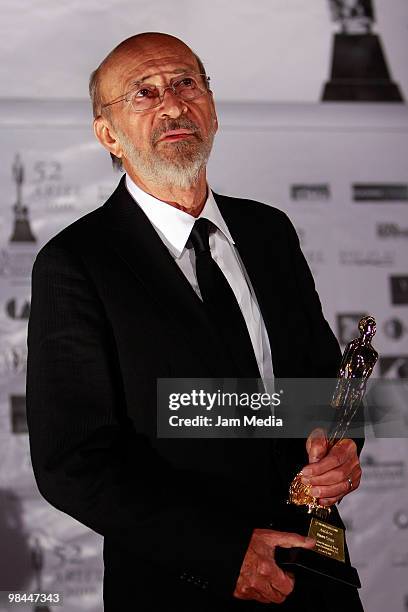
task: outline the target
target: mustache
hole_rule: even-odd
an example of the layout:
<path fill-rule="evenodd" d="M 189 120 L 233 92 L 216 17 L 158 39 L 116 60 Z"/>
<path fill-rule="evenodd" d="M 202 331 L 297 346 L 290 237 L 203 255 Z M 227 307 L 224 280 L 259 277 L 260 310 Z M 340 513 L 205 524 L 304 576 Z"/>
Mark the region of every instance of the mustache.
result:
<path fill-rule="evenodd" d="M 168 131 L 173 130 L 182 129 L 186 129 L 190 131 L 195 134 L 198 138 L 202 140 L 199 127 L 191 120 L 186 118 L 180 118 L 178 119 L 170 119 L 164 122 L 160 125 L 155 128 L 152 133 L 152 141 L 153 145 L 157 143 L 161 136 Z"/>

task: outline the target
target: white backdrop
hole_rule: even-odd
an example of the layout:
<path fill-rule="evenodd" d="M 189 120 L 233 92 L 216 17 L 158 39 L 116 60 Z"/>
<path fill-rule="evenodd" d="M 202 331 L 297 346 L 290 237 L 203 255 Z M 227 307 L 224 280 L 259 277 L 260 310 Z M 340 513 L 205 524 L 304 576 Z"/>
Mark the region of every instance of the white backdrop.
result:
<path fill-rule="evenodd" d="M 408 110 L 406 105 L 317 103 L 329 70 L 331 37 L 334 30 L 325 1 L 313 0 L 306 7 L 299 0 L 258 1 L 253 8 L 241 1 L 215 3 L 211 11 L 195 2 L 99 2 L 56 4 L 28 1 L 19 4 L 4 2 L 0 49 L 6 61 L 0 69 L 1 200 L 0 213 L 0 540 L 3 544 L 0 565 L 0 586 L 38 589 L 35 565 L 39 566 L 43 587 L 65 592 L 64 612 L 101 611 L 102 539 L 47 504 L 39 495 L 31 471 L 27 436 L 24 432 L 24 395 L 27 321 L 32 261 L 39 247 L 61 228 L 102 203 L 117 181 L 108 157 L 93 140 L 88 102 L 72 99 L 85 96 L 87 74 L 116 42 L 138 30 L 163 30 L 183 36 L 207 62 L 215 84 L 221 125 L 209 169 L 210 184 L 216 191 L 260 200 L 284 209 L 294 221 L 317 284 L 327 318 L 342 343 L 348 341 L 360 313 L 369 312 L 377 316 L 378 328 L 375 344 L 382 357 L 376 376 L 408 378 L 408 247 L 408 140 Z M 368 612 L 408 610 L 408 474 L 407 439 L 369 439 L 363 450 L 364 476 L 360 490 L 342 502 L 342 513 L 347 522 L 353 562 L 358 567 L 363 583 L 362 596 Z M 408 41 L 401 35 L 408 22 L 408 8 L 403 0 L 377 1 L 378 25 L 395 78 L 407 95 L 408 85 L 402 62 Z M 35 243 L 11 242 L 16 194 L 11 167 L 18 153 L 24 166 L 23 203 L 28 207 Z"/>

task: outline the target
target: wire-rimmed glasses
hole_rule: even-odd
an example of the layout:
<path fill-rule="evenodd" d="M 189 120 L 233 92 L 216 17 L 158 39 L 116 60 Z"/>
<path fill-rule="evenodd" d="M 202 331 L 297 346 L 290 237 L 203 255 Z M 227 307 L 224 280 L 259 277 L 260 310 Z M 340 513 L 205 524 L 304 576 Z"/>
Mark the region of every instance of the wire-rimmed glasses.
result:
<path fill-rule="evenodd" d="M 171 89 L 173 93 L 183 100 L 187 101 L 191 101 L 209 92 L 209 85 L 210 77 L 201 73 L 188 73 L 172 78 L 168 86 L 161 86 L 144 82 L 136 82 L 129 92 L 110 102 L 106 103 L 101 106 L 102 109 L 122 101 L 127 101 L 134 112 L 141 112 L 150 110 L 158 106 L 162 103 L 165 91 Z"/>

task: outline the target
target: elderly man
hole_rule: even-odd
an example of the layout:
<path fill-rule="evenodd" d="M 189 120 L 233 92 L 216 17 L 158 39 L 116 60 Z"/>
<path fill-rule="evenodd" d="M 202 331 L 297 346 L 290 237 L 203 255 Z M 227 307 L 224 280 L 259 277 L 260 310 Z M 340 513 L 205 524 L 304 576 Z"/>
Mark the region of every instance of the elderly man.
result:
<path fill-rule="evenodd" d="M 181 40 L 165 34 L 145 33 L 130 37 L 114 49 L 92 75 L 90 84 L 96 137 L 126 174 L 106 204 L 78 220 L 49 241 L 38 254 L 33 271 L 27 386 L 28 416 L 33 467 L 40 491 L 50 503 L 104 536 L 104 610 L 181 611 L 258 610 L 269 604 L 284 610 L 362 610 L 356 590 L 328 580 L 299 579 L 279 568 L 274 559 L 275 546 L 312 548 L 314 541 L 300 535 L 273 530 L 274 510 L 287 494 L 289 481 L 301 466 L 321 504 L 333 505 L 359 483 L 361 473 L 355 442 L 346 439 L 328 453 L 324 436 L 312 435 L 305 446 L 299 441 L 158 439 L 156 435 L 156 381 L 161 377 L 297 377 L 334 377 L 340 361 L 339 347 L 322 314 L 320 302 L 292 225 L 283 213 L 269 206 L 214 194 L 208 187 L 205 170 L 218 124 L 213 96 L 202 62 Z"/>

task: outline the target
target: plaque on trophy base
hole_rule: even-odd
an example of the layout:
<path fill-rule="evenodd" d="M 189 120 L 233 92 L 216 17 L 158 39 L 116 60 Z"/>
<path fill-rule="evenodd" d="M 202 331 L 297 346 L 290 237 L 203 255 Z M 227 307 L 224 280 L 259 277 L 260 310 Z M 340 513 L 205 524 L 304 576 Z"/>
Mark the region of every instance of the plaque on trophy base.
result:
<path fill-rule="evenodd" d="M 319 500 L 310 494 L 311 485 L 302 483 L 301 471 L 293 479 L 290 486 L 287 504 L 276 520 L 276 526 L 279 530 L 293 532 L 314 538 L 316 542 L 314 549 L 276 547 L 275 560 L 282 568 L 292 571 L 313 572 L 358 588 L 361 586 L 356 569 L 351 566 L 346 556 L 344 529 L 337 511 L 332 511 L 330 507 L 320 505 Z M 370 343 L 377 329 L 374 317 L 368 316 L 361 319 L 359 325 L 360 337 L 353 340 L 346 347 L 338 375 L 337 384 L 330 404 L 335 411 L 335 418 L 328 437 L 328 451 L 345 437 L 363 399 L 367 381 L 378 359 L 378 354 Z"/>
<path fill-rule="evenodd" d="M 285 531 L 292 532 L 311 537 L 317 541 L 314 549 L 294 548 L 285 548 L 277 547 L 275 551 L 275 559 L 278 565 L 283 569 L 295 572 L 312 572 L 358 588 L 361 586 L 357 570 L 348 563 L 345 554 L 345 538 L 344 531 L 337 514 L 332 513 L 323 520 L 313 514 L 309 514 L 301 508 L 291 508 L 289 515 L 285 521 L 279 523 L 279 528 Z"/>

